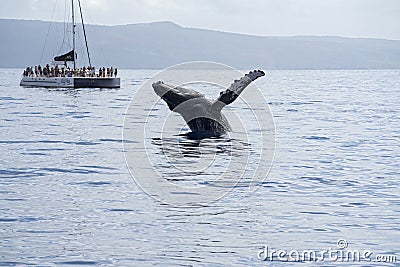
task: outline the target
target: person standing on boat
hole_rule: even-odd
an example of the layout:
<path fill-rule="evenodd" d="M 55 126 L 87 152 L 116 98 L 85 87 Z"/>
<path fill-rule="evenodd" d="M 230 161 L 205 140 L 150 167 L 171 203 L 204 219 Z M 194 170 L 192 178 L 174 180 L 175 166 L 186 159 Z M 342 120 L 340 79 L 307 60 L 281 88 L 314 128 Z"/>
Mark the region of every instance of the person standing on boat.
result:
<path fill-rule="evenodd" d="M 50 68 L 49 64 L 46 64 L 46 71 L 47 75 L 45 76 L 49 77 L 50 75 Z"/>
<path fill-rule="evenodd" d="M 114 76 L 117 77 L 117 74 L 118 72 L 116 67 L 114 71 Z"/>
<path fill-rule="evenodd" d="M 106 72 L 105 67 L 102 68 L 102 74 L 104 78 L 105 76 L 105 70 Z"/>
<path fill-rule="evenodd" d="M 58 65 L 56 65 L 54 70 L 55 72 L 55 77 L 58 77 L 59 75 L 59 69 Z"/>

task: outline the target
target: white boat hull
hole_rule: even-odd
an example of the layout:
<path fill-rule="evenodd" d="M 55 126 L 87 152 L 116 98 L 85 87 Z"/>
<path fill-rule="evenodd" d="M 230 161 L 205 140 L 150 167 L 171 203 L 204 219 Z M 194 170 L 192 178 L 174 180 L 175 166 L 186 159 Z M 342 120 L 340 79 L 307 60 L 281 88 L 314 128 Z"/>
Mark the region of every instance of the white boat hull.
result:
<path fill-rule="evenodd" d="M 35 87 L 58 88 L 120 88 L 120 78 L 113 77 L 51 77 L 31 77 L 25 76 L 21 79 L 20 86 Z"/>

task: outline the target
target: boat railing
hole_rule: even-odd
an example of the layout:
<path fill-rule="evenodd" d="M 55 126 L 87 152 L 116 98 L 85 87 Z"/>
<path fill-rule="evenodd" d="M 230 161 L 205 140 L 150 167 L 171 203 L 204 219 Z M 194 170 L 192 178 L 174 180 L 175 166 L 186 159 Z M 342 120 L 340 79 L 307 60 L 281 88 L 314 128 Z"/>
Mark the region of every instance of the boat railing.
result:
<path fill-rule="evenodd" d="M 77 77 L 100 78 L 110 78 L 117 77 L 117 69 L 110 68 L 104 69 L 106 68 L 100 68 L 96 74 L 96 69 L 93 67 L 85 67 L 78 69 L 71 69 L 62 64 L 60 68 L 59 65 L 53 65 L 51 68 L 48 64 L 44 67 L 37 66 L 33 67 L 27 67 L 23 72 L 23 77 L 35 77 L 48 78 L 63 77 L 61 78 L 70 77 Z"/>

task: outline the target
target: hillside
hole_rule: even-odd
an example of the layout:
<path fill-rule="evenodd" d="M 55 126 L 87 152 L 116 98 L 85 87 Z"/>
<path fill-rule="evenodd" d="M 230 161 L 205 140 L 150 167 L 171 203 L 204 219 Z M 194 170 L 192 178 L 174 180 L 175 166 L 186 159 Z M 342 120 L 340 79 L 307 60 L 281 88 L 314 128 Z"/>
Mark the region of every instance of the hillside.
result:
<path fill-rule="evenodd" d="M 306 36 L 284 37 L 255 36 L 200 29 L 185 28 L 170 22 L 156 22 L 152 23 L 111 26 L 86 25 L 87 32 L 92 60 L 96 66 L 116 66 L 120 68 L 153 69 L 159 69 L 178 63 L 195 60 L 208 61 L 215 61 L 233 66 L 237 68 L 246 69 L 257 67 L 267 69 L 400 69 L 400 41 L 377 39 L 361 39 L 337 37 L 324 37 Z M 2 37 L 0 45 L 0 67 L 20 68 L 37 64 L 42 64 L 50 62 L 54 55 L 68 51 L 70 31 L 69 25 L 39 21 L 0 19 L 0 33 Z M 77 47 L 78 61 L 85 58 L 82 34 L 78 34 L 78 40 L 81 45 Z"/>

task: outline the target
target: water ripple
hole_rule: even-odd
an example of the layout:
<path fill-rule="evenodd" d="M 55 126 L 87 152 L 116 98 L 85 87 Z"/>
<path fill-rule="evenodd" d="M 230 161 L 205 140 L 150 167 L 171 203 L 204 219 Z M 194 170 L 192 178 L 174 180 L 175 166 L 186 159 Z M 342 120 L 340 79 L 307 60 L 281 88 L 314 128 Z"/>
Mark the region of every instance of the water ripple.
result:
<path fill-rule="evenodd" d="M 367 249 L 379 253 L 399 255 L 398 243 L 400 239 L 399 128 L 400 71 L 396 70 L 374 71 L 268 71 L 268 77 L 256 82 L 268 100 L 276 125 L 276 149 L 275 160 L 268 177 L 255 192 L 248 192 L 252 174 L 246 176 L 225 196 L 216 202 L 196 208 L 176 208 L 155 201 L 143 192 L 131 177 L 125 163 L 123 143 L 138 144 L 144 141 L 133 138 L 122 140 L 121 133 L 126 107 L 139 86 L 149 79 L 156 71 L 139 70 L 133 71 L 121 70 L 122 88 L 118 90 L 107 90 L 23 88 L 18 86 L 20 70 L 2 70 L 0 88 L 1 129 L 0 184 L 0 266 L 50 265 L 181 266 L 195 265 L 208 266 L 251 266 L 264 265 L 257 258 L 257 252 L 266 245 L 273 249 L 299 250 L 336 248 L 338 238 L 346 238 L 350 249 Z M 164 182 L 187 186 L 198 185 L 208 188 L 232 189 L 232 182 L 214 179 L 222 172 L 237 176 L 243 166 L 232 166 L 226 171 L 222 160 L 239 159 L 248 154 L 255 155 L 259 152 L 253 142 L 225 137 L 198 142 L 179 136 L 165 135 L 160 139 L 160 128 L 151 128 L 148 154 Z M 140 124 L 144 121 L 141 111 L 149 110 L 157 97 L 153 95 L 137 105 L 132 115 Z M 160 102 L 148 122 L 161 120 L 170 110 Z M 201 163 L 201 159 L 215 157 L 217 161 L 208 169 L 183 169 Z M 243 120 L 247 120 L 248 108 L 235 101 L 231 107 Z M 217 97 L 220 90 L 201 86 L 207 94 Z M 155 193 L 162 193 L 161 183 L 154 182 Z M 273 266 L 287 266 L 287 262 L 274 261 Z M 314 266 L 315 262 L 301 262 L 306 266 Z M 249 161 L 249 166 L 255 169 L 256 161 Z M 373 264 L 362 262 L 353 265 L 368 266 Z M 334 266 L 329 262 L 323 262 L 323 266 Z M 250 129 L 251 134 L 256 134 L 258 129 Z"/>

